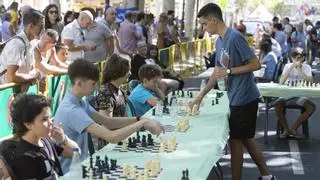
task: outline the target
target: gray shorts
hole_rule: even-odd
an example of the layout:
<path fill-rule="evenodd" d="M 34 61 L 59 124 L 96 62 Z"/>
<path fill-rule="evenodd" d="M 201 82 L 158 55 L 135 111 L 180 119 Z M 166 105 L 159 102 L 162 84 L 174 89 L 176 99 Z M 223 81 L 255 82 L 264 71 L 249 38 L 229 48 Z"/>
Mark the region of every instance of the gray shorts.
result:
<path fill-rule="evenodd" d="M 309 99 L 306 97 L 301 97 L 285 98 L 281 98 L 280 96 L 280 98 L 276 100 L 275 104 L 279 102 L 285 102 L 285 106 L 303 106 L 303 104 Z"/>

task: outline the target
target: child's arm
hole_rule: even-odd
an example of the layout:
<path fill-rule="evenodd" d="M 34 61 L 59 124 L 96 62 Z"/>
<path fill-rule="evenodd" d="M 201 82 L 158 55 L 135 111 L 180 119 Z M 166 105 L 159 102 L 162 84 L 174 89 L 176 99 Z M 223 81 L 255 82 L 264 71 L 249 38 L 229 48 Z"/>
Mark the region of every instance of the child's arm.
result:
<path fill-rule="evenodd" d="M 165 94 L 157 87 L 155 90 L 156 95 L 162 100 L 164 101 L 165 99 Z"/>

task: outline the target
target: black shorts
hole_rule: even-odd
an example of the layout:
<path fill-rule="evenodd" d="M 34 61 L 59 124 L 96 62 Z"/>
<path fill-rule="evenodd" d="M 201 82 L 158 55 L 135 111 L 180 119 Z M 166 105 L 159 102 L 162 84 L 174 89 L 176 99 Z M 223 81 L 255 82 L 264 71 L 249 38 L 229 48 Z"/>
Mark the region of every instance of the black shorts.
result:
<path fill-rule="evenodd" d="M 258 99 L 257 99 L 245 105 L 241 106 L 230 106 L 230 115 L 229 122 L 230 134 L 230 138 L 235 139 L 246 139 L 253 138 L 255 134 L 256 124 L 258 105 Z"/>

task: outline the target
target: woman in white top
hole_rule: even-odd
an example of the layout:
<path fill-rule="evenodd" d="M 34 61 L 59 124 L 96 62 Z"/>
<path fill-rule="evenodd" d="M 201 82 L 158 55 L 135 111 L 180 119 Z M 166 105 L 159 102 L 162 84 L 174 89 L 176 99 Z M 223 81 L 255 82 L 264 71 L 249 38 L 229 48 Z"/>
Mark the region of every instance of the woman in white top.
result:
<path fill-rule="evenodd" d="M 297 131 L 298 127 L 312 115 L 315 109 L 315 104 L 306 97 L 294 97 L 289 99 L 279 98 L 275 104 L 276 115 L 279 123 L 283 129 L 282 134 L 281 132 L 280 138 L 293 137 L 297 138 L 301 138 L 301 135 Z M 292 63 L 286 64 L 282 73 L 280 80 L 280 84 L 295 84 L 299 83 L 304 82 L 312 83 L 312 74 L 310 64 L 304 63 L 304 56 L 303 49 L 298 47 L 293 49 L 291 53 L 292 59 Z M 304 108 L 305 110 L 298 118 L 294 123 L 290 130 L 286 120 L 285 115 L 285 109 L 289 106 L 299 106 Z"/>

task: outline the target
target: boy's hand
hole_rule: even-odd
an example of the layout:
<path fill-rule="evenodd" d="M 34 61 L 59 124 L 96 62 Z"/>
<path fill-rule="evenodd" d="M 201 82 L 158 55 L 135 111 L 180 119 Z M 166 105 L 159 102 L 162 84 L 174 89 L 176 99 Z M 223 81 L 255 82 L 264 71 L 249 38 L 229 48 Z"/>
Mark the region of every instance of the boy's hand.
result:
<path fill-rule="evenodd" d="M 216 77 L 224 77 L 228 75 L 227 72 L 227 68 L 222 67 L 218 67 L 216 66 L 214 70 L 214 73 Z"/>
<path fill-rule="evenodd" d="M 65 136 L 62 126 L 61 122 L 60 124 L 58 124 L 55 128 L 54 126 L 51 133 L 51 137 L 57 144 L 61 144 L 64 140 Z"/>
<path fill-rule="evenodd" d="M 163 132 L 163 134 L 165 129 L 163 125 L 156 121 L 143 118 L 141 118 L 145 121 L 144 128 L 150 132 L 151 134 L 159 136 L 162 132 Z"/>

